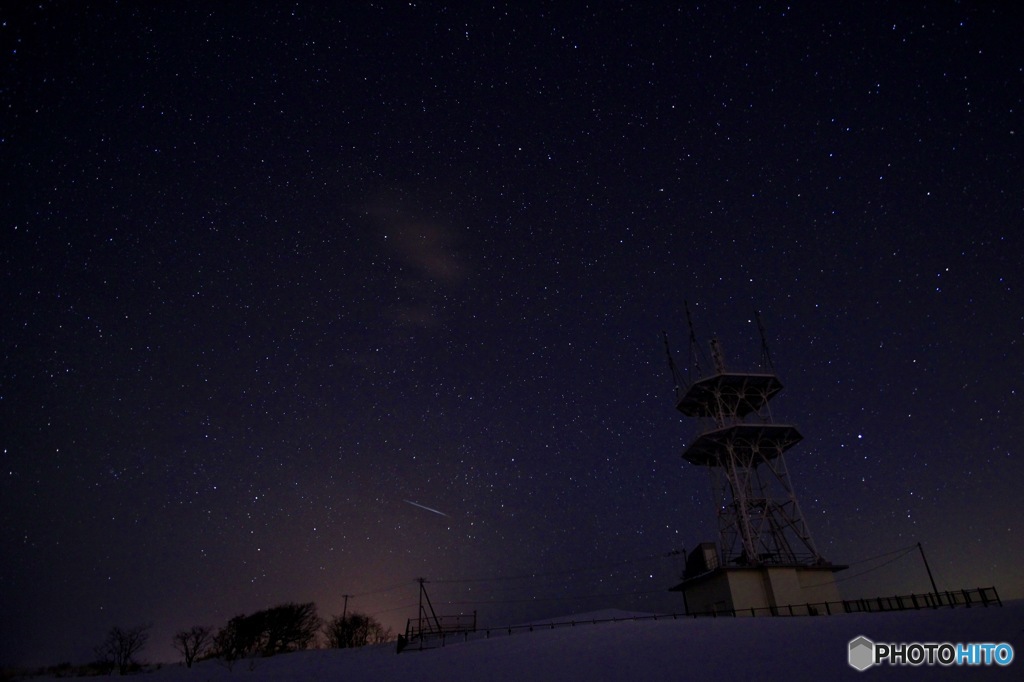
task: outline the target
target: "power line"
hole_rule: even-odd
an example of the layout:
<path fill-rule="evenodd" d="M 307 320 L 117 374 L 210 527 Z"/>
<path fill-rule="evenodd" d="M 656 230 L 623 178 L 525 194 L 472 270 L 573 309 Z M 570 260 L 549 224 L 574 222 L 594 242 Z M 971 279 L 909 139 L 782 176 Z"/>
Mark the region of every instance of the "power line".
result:
<path fill-rule="evenodd" d="M 413 603 L 405 604 L 395 607 L 388 609 L 376 611 L 367 615 L 375 616 L 401 610 L 408 609 L 412 609 L 416 607 L 418 603 Z"/>
<path fill-rule="evenodd" d="M 916 549 L 918 545 L 914 544 L 907 548 L 896 550 L 851 564 L 852 565 L 863 563 L 894 554 L 897 552 L 902 552 L 889 560 L 871 568 L 833 580 L 808 586 L 809 587 L 815 587 L 823 585 L 837 583 L 861 576 L 879 569 L 892 563 L 902 558 Z"/>
<path fill-rule="evenodd" d="M 468 578 L 441 580 L 433 580 L 433 584 L 455 584 L 497 582 L 561 576 L 587 572 L 605 570 L 640 563 L 658 558 L 667 558 L 675 555 L 679 552 L 670 552 L 645 556 L 611 564 L 573 568 L 560 571 L 544 572 L 535 572 L 527 574 L 473 578 Z"/>
<path fill-rule="evenodd" d="M 578 574 L 624 567 L 662 558 L 668 558 L 682 554 L 677 550 L 665 553 L 653 554 L 613 563 L 578 567 L 558 571 L 536 572 L 513 575 L 432 580 L 431 583 L 453 585 L 464 584 L 493 583 L 569 576 Z M 661 591 L 647 592 L 627 592 L 548 598 L 531 598 L 485 601 L 454 601 L 445 603 L 453 605 L 526 603 L 545 601 L 556 601 L 580 598 L 626 596 L 660 593 Z M 896 554 L 898 555 L 889 561 L 869 569 L 833 581 L 840 582 L 857 577 L 881 568 L 901 558 L 917 547 L 915 544 L 849 563 L 853 566 L 870 562 Z M 408 582 L 402 582 L 356 594 L 348 597 L 363 597 L 391 591 L 408 586 Z M 402 606 L 375 612 L 377 614 L 387 613 L 410 607 Z"/>
<path fill-rule="evenodd" d="M 605 570 L 639 564 L 657 559 L 670 558 L 682 554 L 678 549 L 667 552 L 643 556 L 619 562 L 594 566 L 578 567 L 561 571 L 535 572 L 526 574 L 484 577 L 473 577 L 443 580 L 432 580 L 432 584 L 446 584 L 450 585 L 513 581 L 568 576 L 582 573 Z M 447 605 L 490 605 L 524 603 L 553 602 L 602 597 L 636 596 L 640 595 L 661 594 L 664 590 L 622 592 L 576 595 L 561 597 L 541 597 L 501 600 L 484 600 L 474 601 L 470 600 L 446 601 Z M 349 596 L 360 597 L 382 593 L 408 586 L 408 583 L 400 583 Z M 416 607 L 415 602 L 387 609 L 376 611 L 372 615 L 379 615 Z M 523 584 L 520 588 L 528 587 Z"/>
<path fill-rule="evenodd" d="M 363 597 L 391 591 L 403 587 L 405 587 L 409 584 L 406 582 L 400 583 L 352 595 L 349 596 L 353 597 Z"/>
<path fill-rule="evenodd" d="M 871 561 L 904 551 L 913 549 L 917 547 L 917 543 L 911 545 L 868 558 L 859 560 L 855 562 L 852 562 L 848 565 L 852 566 Z"/>
<path fill-rule="evenodd" d="M 879 565 L 854 574 L 845 576 L 842 578 L 834 580 L 836 583 L 845 581 L 872 572 L 892 563 L 911 553 L 916 548 L 916 544 L 897 556 Z"/>
<path fill-rule="evenodd" d="M 543 597 L 508 600 L 480 601 L 457 601 L 445 602 L 449 605 L 481 605 L 504 604 L 551 602 L 568 601 L 593 598 L 602 598 L 626 596 L 637 596 L 655 594 L 664 594 L 667 590 L 652 590 L 648 591 L 621 592 L 613 593 L 602 593 L 578 595 L 571 595 L 556 597 Z"/>

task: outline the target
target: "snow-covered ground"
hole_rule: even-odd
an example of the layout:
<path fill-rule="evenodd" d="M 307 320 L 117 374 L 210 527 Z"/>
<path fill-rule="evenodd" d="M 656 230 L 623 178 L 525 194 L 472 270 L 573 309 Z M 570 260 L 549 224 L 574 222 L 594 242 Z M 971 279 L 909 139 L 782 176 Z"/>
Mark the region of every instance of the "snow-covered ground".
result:
<path fill-rule="evenodd" d="M 1024 679 L 1024 601 L 1014 601 L 1001 608 L 968 608 L 814 617 L 778 618 L 665 619 L 589 624 L 482 637 L 432 650 L 406 652 L 397 656 L 393 645 L 350 650 L 319 650 L 237 662 L 232 671 L 215 661 L 202 662 L 190 670 L 175 664 L 141 677 L 152 682 L 278 682 L 320 680 L 437 681 L 646 680 L 720 680 L 743 679 L 775 680 L 892 679 Z M 1009 642 L 1015 649 L 1015 659 L 1008 667 L 874 667 L 860 673 L 847 665 L 848 642 L 861 634 L 876 642 Z"/>

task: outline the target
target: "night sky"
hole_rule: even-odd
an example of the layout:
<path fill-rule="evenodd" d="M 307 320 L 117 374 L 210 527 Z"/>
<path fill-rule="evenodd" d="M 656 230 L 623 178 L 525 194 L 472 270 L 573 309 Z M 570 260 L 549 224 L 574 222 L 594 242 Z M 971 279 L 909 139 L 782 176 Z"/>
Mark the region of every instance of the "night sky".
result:
<path fill-rule="evenodd" d="M 773 402 L 775 418 L 798 425 L 806 439 L 786 456 L 804 514 L 825 558 L 854 566 L 839 575 L 845 597 L 928 591 L 928 577 L 916 553 L 857 577 L 887 560 L 861 561 L 922 542 L 940 589 L 996 585 L 1004 598 L 1024 597 L 1024 535 L 1018 509 L 1024 476 L 1024 202 L 1022 14 L 1012 3 L 882 3 L 875 6 L 561 3 L 182 3 L 46 2 L 0 9 L 0 182 L 2 186 L 0 437 L 0 666 L 87 661 L 111 625 L 153 624 L 148 660 L 173 660 L 172 632 L 291 601 L 316 601 L 322 617 L 359 609 L 400 630 L 416 612 L 417 577 L 424 577 L 439 613 L 479 612 L 481 624 L 498 625 L 603 608 L 681 611 L 679 550 L 716 537 L 708 475 L 679 457 L 694 430 L 676 411 L 661 332 L 667 330 L 678 364 L 686 365 L 686 300 L 701 344 L 720 337 L 730 369 L 756 369 L 761 347 L 753 312 L 759 309 L 784 393 Z"/>

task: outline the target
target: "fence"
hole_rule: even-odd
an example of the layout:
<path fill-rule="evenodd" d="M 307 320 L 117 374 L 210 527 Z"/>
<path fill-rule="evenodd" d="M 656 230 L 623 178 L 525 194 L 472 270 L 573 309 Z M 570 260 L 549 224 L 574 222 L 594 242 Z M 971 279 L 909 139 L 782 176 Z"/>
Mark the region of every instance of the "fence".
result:
<path fill-rule="evenodd" d="M 926 593 L 825 602 L 733 610 L 724 610 L 687 614 L 694 617 L 701 616 L 719 617 L 782 616 L 832 615 L 842 613 L 861 613 L 927 609 L 927 608 L 987 606 L 994 605 L 1003 606 L 995 586 L 983 588 L 965 589 L 932 593 Z"/>
<path fill-rule="evenodd" d="M 836 615 L 846 613 L 864 613 L 981 606 L 1003 606 L 995 586 L 989 587 L 917 594 L 770 607 L 695 613 L 654 614 L 607 618 L 569 620 L 481 629 L 476 630 L 474 613 L 472 630 L 429 632 L 425 626 L 419 640 L 418 650 L 437 646 L 444 646 L 449 642 L 469 641 L 471 635 L 476 639 L 549 629 L 625 621 L 666 620 L 713 617 L 787 617 Z M 426 639 L 430 642 L 429 646 L 423 644 Z"/>
<path fill-rule="evenodd" d="M 437 646 L 444 646 L 447 640 L 454 636 L 462 635 L 464 640 L 468 638 L 468 635 L 477 631 L 477 615 L 475 611 L 471 614 L 466 614 L 443 616 L 432 616 L 408 620 L 404 637 L 400 642 L 400 650 L 407 648 L 415 648 L 420 650 Z"/>

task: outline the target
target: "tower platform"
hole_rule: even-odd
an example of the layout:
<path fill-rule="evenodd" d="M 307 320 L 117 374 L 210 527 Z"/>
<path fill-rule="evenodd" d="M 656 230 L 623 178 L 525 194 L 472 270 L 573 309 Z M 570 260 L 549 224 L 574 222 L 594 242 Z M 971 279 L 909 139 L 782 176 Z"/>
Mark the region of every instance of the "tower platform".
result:
<path fill-rule="evenodd" d="M 736 424 L 702 433 L 683 453 L 682 457 L 694 465 L 713 466 L 733 457 L 745 467 L 755 466 L 780 456 L 785 451 L 802 440 L 803 436 L 795 426 L 770 423 L 763 424 Z"/>
<path fill-rule="evenodd" d="M 782 390 L 783 386 L 778 377 L 772 374 L 738 373 L 723 372 L 699 380 L 691 384 L 677 404 L 677 409 L 687 417 L 704 418 L 728 415 L 741 419 L 752 413 L 756 413 L 766 406 L 769 400 Z"/>

